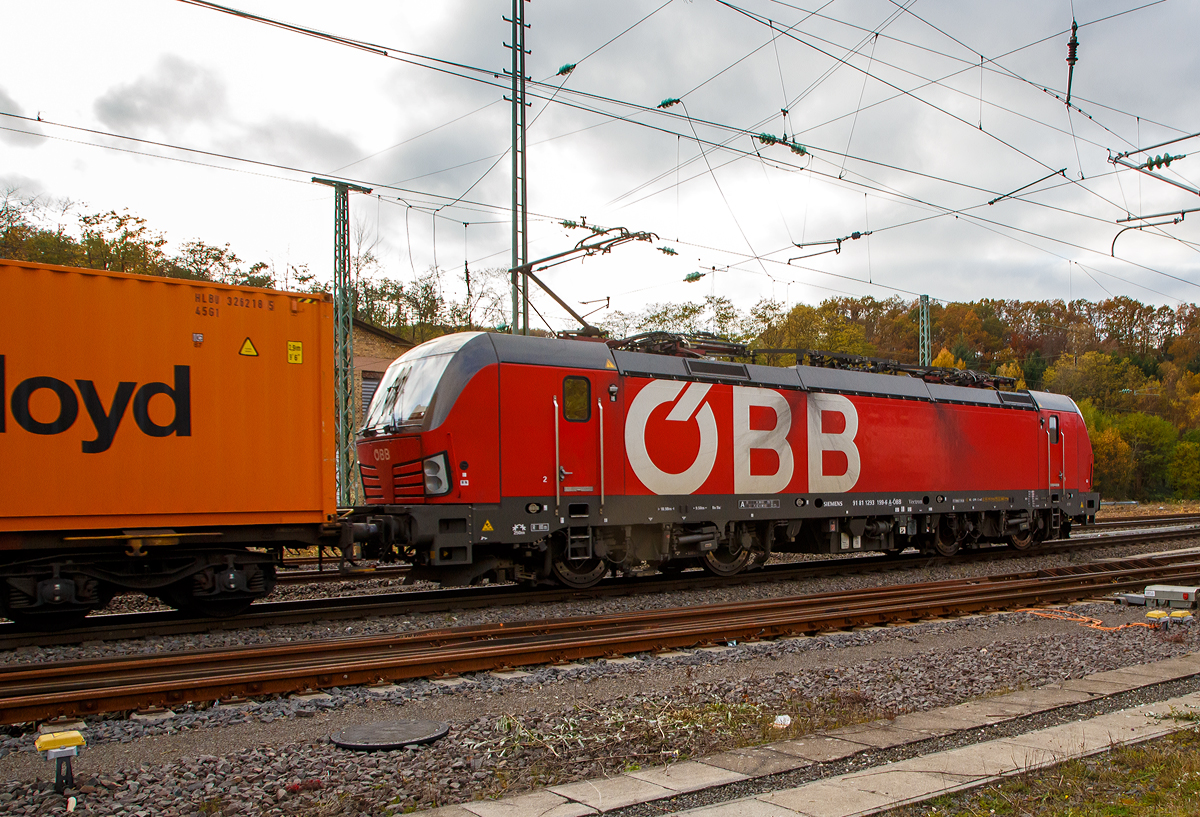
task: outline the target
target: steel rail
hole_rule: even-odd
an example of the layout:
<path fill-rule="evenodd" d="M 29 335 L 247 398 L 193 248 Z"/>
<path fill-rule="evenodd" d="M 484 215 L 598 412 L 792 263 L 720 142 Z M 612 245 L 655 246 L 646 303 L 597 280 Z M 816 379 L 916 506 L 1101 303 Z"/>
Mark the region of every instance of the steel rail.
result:
<path fill-rule="evenodd" d="M 375 566 L 346 573 L 334 570 L 290 569 L 277 570 L 276 585 L 286 585 L 365 581 L 380 579 L 404 579 L 411 569 L 408 565 L 399 565 L 395 566 Z"/>
<path fill-rule="evenodd" d="M 100 639 L 110 640 L 237 629 L 252 626 L 309 623 L 318 620 L 342 620 L 381 616 L 555 602 L 634 594 L 646 594 L 797 580 L 836 575 L 1017 558 L 1186 538 L 1200 538 L 1200 528 L 1142 533 L 1101 534 L 1054 541 L 1024 552 L 1002 546 L 945 557 L 914 553 L 861 555 L 773 565 L 725 578 L 694 570 L 672 578 L 660 575 L 610 578 L 589 589 L 551 588 L 532 589 L 515 585 L 502 585 L 256 603 L 246 614 L 225 619 L 193 618 L 176 611 L 89 615 L 82 627 L 50 633 L 22 632 L 13 624 L 0 624 L 0 651 L 21 647 L 71 644 Z"/>
<path fill-rule="evenodd" d="M 401 634 L 109 659 L 7 667 L 0 671 L 0 723 L 15 723 L 62 715 L 115 711 L 237 696 L 276 694 L 331 687 L 698 646 L 725 641 L 805 634 L 826 630 L 1066 601 L 1137 587 L 1156 580 L 1200 582 L 1200 557 L 1190 554 L 1184 557 L 1163 556 L 995 576 L 663 610 L 410 632 Z"/>
<path fill-rule="evenodd" d="M 1125 516 L 1099 519 L 1081 528 L 1084 531 L 1096 528 L 1102 528 L 1129 527 L 1139 525 L 1159 525 L 1176 523 L 1181 524 L 1195 523 L 1200 522 L 1200 514 L 1194 513 L 1178 513 L 1147 516 Z"/>

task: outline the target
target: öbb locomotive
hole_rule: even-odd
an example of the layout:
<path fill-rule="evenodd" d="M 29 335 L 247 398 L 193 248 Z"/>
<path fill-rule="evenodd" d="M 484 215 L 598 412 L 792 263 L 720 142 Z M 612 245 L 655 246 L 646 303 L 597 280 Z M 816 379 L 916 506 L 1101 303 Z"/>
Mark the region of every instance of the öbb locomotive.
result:
<path fill-rule="evenodd" d="M 1092 489 L 1092 450 L 1082 416 L 1070 397 L 1044 392 L 1018 392 L 945 383 L 954 373 L 906 366 L 908 377 L 851 368 L 799 365 L 787 368 L 715 359 L 676 347 L 683 354 L 664 354 L 592 341 L 461 332 L 421 344 L 391 364 L 376 392 L 356 445 L 368 507 L 354 512 L 378 553 L 401 553 L 417 575 L 455 585 L 483 580 L 552 581 L 582 589 L 612 571 L 676 570 L 697 565 L 724 577 L 764 562 L 774 552 L 852 553 L 916 548 L 945 555 L 991 542 L 1023 549 L 1068 535 L 1072 525 L 1093 518 L 1100 498 Z M 814 357 L 827 365 L 838 356 Z"/>
<path fill-rule="evenodd" d="M 414 348 L 391 364 L 373 399 L 357 443 L 365 505 L 338 508 L 335 469 L 332 304 L 324 296 L 0 260 L 0 518 L 0 613 L 27 628 L 54 629 L 73 625 L 121 592 L 142 592 L 188 612 L 229 616 L 270 593 L 285 550 L 320 546 L 413 564 L 413 575 L 452 585 L 504 580 L 586 587 L 610 572 L 673 571 L 697 565 L 722 576 L 753 567 L 779 551 L 846 553 L 916 548 L 944 554 L 990 542 L 1025 548 L 1062 536 L 1096 512 L 1091 447 L 1078 408 L 1064 395 L 999 390 L 984 376 L 816 355 L 791 368 L 743 363 L 745 349 L 691 345 L 672 337 L 610 342 L 473 333 L 449 335 Z"/>

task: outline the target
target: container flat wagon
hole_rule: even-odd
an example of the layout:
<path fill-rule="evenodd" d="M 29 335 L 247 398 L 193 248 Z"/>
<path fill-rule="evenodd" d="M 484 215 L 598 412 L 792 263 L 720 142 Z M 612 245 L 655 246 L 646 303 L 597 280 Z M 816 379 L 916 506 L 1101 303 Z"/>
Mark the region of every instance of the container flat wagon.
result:
<path fill-rule="evenodd" d="M 331 306 L 324 298 L 205 282 L 0 261 L 0 612 L 38 627 L 70 621 L 104 605 L 114 593 L 133 590 L 160 597 L 176 607 L 214 613 L 233 612 L 271 591 L 276 550 L 285 545 L 314 544 L 335 520 L 332 333 Z"/>

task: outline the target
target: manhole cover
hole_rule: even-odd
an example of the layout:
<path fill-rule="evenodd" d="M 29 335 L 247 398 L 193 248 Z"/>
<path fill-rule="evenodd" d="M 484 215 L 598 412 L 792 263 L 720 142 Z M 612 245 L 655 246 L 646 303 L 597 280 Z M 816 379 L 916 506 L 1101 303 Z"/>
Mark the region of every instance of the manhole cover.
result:
<path fill-rule="evenodd" d="M 450 731 L 447 723 L 425 720 L 399 720 L 351 726 L 331 736 L 332 742 L 343 748 L 368 751 L 397 749 L 408 745 L 428 743 L 444 737 Z"/>

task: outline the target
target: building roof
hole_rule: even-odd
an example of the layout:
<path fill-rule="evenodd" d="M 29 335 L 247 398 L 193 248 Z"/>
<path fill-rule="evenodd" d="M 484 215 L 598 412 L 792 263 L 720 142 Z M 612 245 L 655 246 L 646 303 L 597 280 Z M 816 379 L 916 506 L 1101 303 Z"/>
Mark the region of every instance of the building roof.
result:
<path fill-rule="evenodd" d="M 374 335 L 386 341 L 403 347 L 406 349 L 416 346 L 413 342 L 385 330 L 363 320 L 358 318 L 353 318 L 353 324 L 354 328 Z"/>

